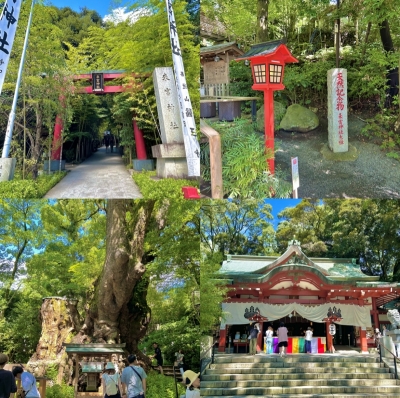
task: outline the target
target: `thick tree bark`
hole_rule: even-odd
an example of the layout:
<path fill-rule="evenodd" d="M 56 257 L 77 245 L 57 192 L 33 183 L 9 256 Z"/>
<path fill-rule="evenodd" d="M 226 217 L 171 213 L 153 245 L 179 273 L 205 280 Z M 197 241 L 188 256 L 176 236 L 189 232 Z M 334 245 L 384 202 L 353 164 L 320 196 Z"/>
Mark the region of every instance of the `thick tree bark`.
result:
<path fill-rule="evenodd" d="M 144 251 L 144 242 L 146 231 L 154 206 L 154 201 L 134 200 L 109 200 L 107 207 L 107 230 L 106 257 L 102 274 L 96 286 L 94 297 L 88 308 L 85 323 L 75 341 L 105 342 L 109 343 L 126 342 L 126 350 L 137 353 L 137 342 L 145 335 L 149 318 L 149 313 L 146 300 L 147 282 L 141 280 L 145 271 L 145 266 L 142 262 Z"/>
<path fill-rule="evenodd" d="M 41 310 L 42 330 L 40 339 L 35 352 L 29 361 L 30 366 L 38 376 L 43 376 L 48 366 L 54 365 L 58 367 L 58 381 L 60 384 L 65 373 L 69 373 L 70 366 L 65 362 L 63 343 L 71 340 L 73 335 L 79 330 L 81 323 L 77 307 L 77 301 L 58 297 L 50 297 L 43 300 Z"/>
<path fill-rule="evenodd" d="M 256 35 L 257 39 L 257 43 L 268 41 L 268 12 L 269 0 L 257 0 L 257 30 Z"/>

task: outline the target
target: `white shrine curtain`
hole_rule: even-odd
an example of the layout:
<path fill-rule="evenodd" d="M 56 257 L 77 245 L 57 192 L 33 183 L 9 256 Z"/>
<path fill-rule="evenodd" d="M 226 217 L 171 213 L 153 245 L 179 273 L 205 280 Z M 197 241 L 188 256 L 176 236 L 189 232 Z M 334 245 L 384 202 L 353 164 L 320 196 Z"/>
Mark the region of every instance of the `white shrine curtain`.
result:
<path fill-rule="evenodd" d="M 342 319 L 339 323 L 343 325 L 349 325 L 367 327 L 371 327 L 370 306 L 362 306 L 333 303 L 328 303 L 320 305 L 307 305 L 294 303 L 278 305 L 254 302 L 256 303 L 222 303 L 223 319 L 221 322 L 221 329 L 225 328 L 225 324 L 232 325 L 246 324 L 250 321 L 244 317 L 246 310 L 252 306 L 259 309 L 261 315 L 267 317 L 270 322 L 285 317 L 294 311 L 301 316 L 309 321 L 321 323 L 323 318 L 327 317 L 329 307 L 335 307 L 341 310 Z"/>

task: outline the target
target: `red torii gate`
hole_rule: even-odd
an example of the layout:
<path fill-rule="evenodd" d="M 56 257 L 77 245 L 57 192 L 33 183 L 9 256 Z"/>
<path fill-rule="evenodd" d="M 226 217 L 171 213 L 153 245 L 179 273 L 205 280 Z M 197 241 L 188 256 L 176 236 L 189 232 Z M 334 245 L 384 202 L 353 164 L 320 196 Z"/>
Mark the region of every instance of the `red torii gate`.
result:
<path fill-rule="evenodd" d="M 110 81 L 124 77 L 126 75 L 125 71 L 117 71 L 111 70 L 109 71 L 99 71 L 81 74 L 74 76 L 74 81 L 83 80 L 91 80 L 93 85 L 81 88 L 81 92 L 89 94 L 98 94 L 96 95 L 117 93 L 126 91 L 129 87 L 120 85 L 114 86 L 105 86 L 104 81 Z M 61 117 L 57 114 L 54 130 L 53 142 L 52 147 L 51 160 L 61 160 L 61 155 L 62 131 L 63 126 Z M 144 141 L 143 133 L 138 127 L 134 118 L 132 118 L 134 135 L 135 139 L 137 159 L 140 160 L 146 160 L 147 158 Z M 139 76 L 138 74 L 132 74 L 132 76 Z"/>

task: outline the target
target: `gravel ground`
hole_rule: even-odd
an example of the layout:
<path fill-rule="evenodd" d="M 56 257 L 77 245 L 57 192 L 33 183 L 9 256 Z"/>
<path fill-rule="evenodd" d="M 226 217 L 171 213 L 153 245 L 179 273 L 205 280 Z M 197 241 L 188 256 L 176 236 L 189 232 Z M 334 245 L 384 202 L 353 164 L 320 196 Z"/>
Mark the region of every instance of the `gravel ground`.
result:
<path fill-rule="evenodd" d="M 359 155 L 356 161 L 335 161 L 325 160 L 320 152 L 322 148 L 328 141 L 327 119 L 320 118 L 320 126 L 314 131 L 307 133 L 291 133 L 280 131 L 276 133 L 275 144 L 277 148 L 275 156 L 276 167 L 287 173 L 287 180 L 291 182 L 291 157 L 299 157 L 299 166 L 300 186 L 298 190 L 298 198 L 377 198 L 400 199 L 400 162 L 392 158 L 388 158 L 378 145 L 370 142 L 364 142 L 359 133 L 365 123 L 354 115 L 349 115 L 349 144 L 357 148 Z"/>

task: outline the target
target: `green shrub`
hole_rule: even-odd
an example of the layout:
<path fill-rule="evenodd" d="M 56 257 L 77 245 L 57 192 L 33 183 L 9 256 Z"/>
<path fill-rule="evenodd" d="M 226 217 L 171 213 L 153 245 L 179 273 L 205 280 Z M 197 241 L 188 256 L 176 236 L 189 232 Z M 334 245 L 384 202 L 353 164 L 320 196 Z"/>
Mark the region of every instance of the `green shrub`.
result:
<path fill-rule="evenodd" d="M 74 398 L 74 387 L 63 384 L 61 385 L 56 384 L 51 387 L 47 388 L 46 389 L 46 398 Z"/>
<path fill-rule="evenodd" d="M 180 179 L 167 178 L 167 179 L 154 180 L 151 178 L 157 174 L 153 171 L 143 171 L 141 172 L 134 172 L 132 177 L 138 186 L 142 194 L 145 199 L 162 199 L 166 198 L 173 199 L 183 199 L 182 187 L 187 186 L 191 186 L 198 187 L 198 183 L 195 181 Z"/>
<path fill-rule="evenodd" d="M 224 195 L 232 198 L 249 199 L 249 198 L 260 199 L 272 197 L 284 198 L 289 197 L 291 190 L 290 185 L 281 179 L 279 170 L 273 177 L 267 171 L 267 157 L 265 151 L 264 136 L 255 131 L 255 126 L 246 120 L 241 119 L 231 123 L 217 123 L 212 127 L 221 133 L 222 155 L 222 171 Z M 206 181 L 211 181 L 210 172 L 210 162 L 209 145 L 202 147 L 201 155 L 201 159 L 203 167 L 202 172 L 203 179 Z"/>
<path fill-rule="evenodd" d="M 159 374 L 158 372 L 150 371 L 147 378 L 147 385 L 146 398 L 176 398 L 176 389 L 174 379 L 171 377 L 167 377 Z M 185 394 L 185 388 L 179 383 L 177 383 L 178 391 L 178 396 Z"/>
<path fill-rule="evenodd" d="M 386 156 L 395 159 L 400 159 L 400 136 L 395 127 L 399 116 L 388 111 L 384 111 L 383 113 L 377 114 L 374 118 L 368 119 L 365 127 L 361 130 L 361 134 L 370 139 L 377 139 L 382 149 L 386 150 L 387 152 Z"/>
<path fill-rule="evenodd" d="M 37 178 L 37 180 L 20 180 L 16 179 L 9 181 L 5 181 L 0 183 L 0 198 L 27 199 L 40 199 L 54 186 L 66 175 L 66 172 L 59 172 L 49 175 L 42 175 Z"/>
<path fill-rule="evenodd" d="M 166 365 L 172 365 L 175 360 L 175 354 L 180 348 L 184 354 L 184 362 L 191 370 L 195 371 L 199 369 L 200 336 L 199 330 L 189 325 L 184 318 L 179 321 L 172 323 L 161 325 L 159 330 L 154 331 L 147 335 L 143 341 L 138 345 L 142 352 L 145 347 L 148 355 L 150 355 L 154 352 L 153 342 L 157 342 L 161 348 L 164 360 Z"/>

